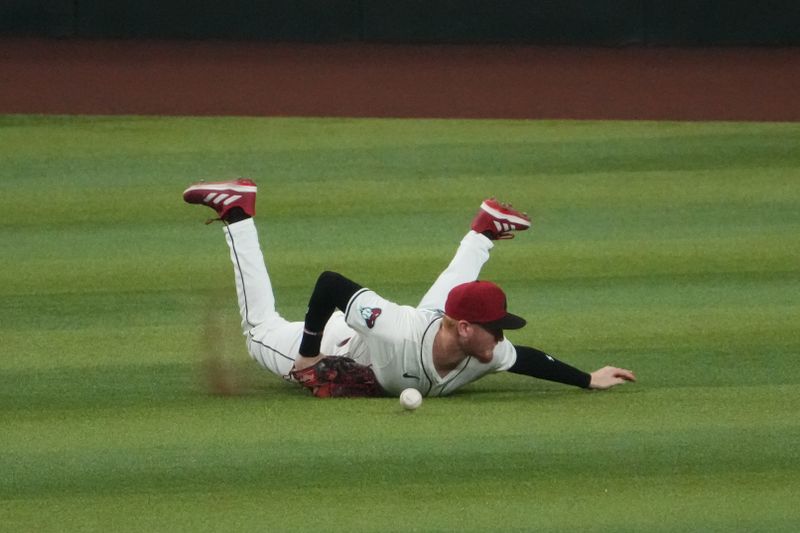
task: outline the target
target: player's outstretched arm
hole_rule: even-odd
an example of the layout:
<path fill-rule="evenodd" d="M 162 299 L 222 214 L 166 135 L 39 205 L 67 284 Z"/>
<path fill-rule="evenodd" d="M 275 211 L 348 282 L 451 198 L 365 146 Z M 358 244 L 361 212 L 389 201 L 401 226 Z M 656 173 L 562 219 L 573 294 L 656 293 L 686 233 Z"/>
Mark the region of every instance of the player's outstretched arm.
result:
<path fill-rule="evenodd" d="M 625 369 L 610 366 L 606 366 L 591 373 L 591 378 L 589 388 L 603 390 L 628 382 L 632 382 L 637 381 L 632 371 Z"/>
<path fill-rule="evenodd" d="M 524 346 L 514 345 L 517 357 L 516 361 L 508 371 L 510 372 L 589 389 L 608 389 L 629 381 L 635 381 L 635 375 L 629 370 L 608 366 L 591 373 L 586 373 L 581 370 L 561 361 L 546 353 L 534 348 Z"/>
<path fill-rule="evenodd" d="M 514 345 L 516 353 L 516 361 L 508 370 L 509 372 L 584 388 L 590 388 L 591 382 L 591 375 L 581 370 L 561 361 L 538 349 L 526 346 Z"/>

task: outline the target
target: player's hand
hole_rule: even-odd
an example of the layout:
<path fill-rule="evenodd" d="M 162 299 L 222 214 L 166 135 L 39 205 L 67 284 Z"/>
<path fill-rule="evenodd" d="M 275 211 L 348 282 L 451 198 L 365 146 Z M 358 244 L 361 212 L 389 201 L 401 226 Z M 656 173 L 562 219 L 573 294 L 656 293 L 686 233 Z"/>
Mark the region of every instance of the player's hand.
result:
<path fill-rule="evenodd" d="M 321 354 L 314 357 L 298 356 L 295 361 L 294 366 L 294 370 L 299 371 L 309 367 L 313 366 L 325 356 Z"/>
<path fill-rule="evenodd" d="M 589 388 L 594 389 L 607 389 L 629 381 L 636 381 L 635 375 L 629 370 L 607 366 L 591 373 L 591 379 Z"/>

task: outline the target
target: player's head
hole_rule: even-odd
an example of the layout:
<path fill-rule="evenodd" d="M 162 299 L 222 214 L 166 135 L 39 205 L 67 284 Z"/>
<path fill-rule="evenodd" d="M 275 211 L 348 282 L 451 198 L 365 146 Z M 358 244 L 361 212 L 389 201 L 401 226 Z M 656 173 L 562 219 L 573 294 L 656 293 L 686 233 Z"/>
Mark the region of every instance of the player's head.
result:
<path fill-rule="evenodd" d="M 455 286 L 449 293 L 445 305 L 445 315 L 457 320 L 464 320 L 474 324 L 478 324 L 489 330 L 520 329 L 526 325 L 526 321 L 522 318 L 507 311 L 507 297 L 500 287 L 490 281 L 472 281 Z"/>
<path fill-rule="evenodd" d="M 474 281 L 458 285 L 452 289 L 448 295 L 445 307 L 445 315 L 457 322 L 465 322 L 478 327 L 489 335 L 479 331 L 469 332 L 470 342 L 474 341 L 473 350 L 486 354 L 491 339 L 491 348 L 503 339 L 503 331 L 507 329 L 518 329 L 526 326 L 526 321 L 522 318 L 507 311 L 507 297 L 500 287 L 489 281 Z M 482 359 L 476 352 L 475 355 Z"/>

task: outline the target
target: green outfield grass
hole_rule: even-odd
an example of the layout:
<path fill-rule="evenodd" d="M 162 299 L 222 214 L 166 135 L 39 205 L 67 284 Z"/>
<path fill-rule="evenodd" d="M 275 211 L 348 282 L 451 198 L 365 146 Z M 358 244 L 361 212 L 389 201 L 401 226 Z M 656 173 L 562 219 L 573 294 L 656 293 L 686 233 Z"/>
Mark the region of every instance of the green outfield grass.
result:
<path fill-rule="evenodd" d="M 4 116 L 0 126 L 0 531 L 94 531 L 796 531 L 800 511 L 800 124 L 548 122 L 518 121 L 75 117 Z M 250 176 L 260 184 L 257 223 L 281 310 L 288 319 L 301 320 L 311 287 L 321 269 L 335 269 L 397 301 L 414 304 L 448 261 L 483 197 L 496 195 L 530 211 L 535 229 L 497 246 L 483 276 L 506 287 L 513 311 L 530 319 L 528 328 L 508 336 L 515 342 L 540 347 L 588 371 L 609 363 L 634 369 L 640 382 L 599 394 L 513 375 L 490 376 L 447 398 L 430 398 L 416 413 L 403 412 L 395 399 L 317 401 L 251 363 L 241 336 L 231 268 L 220 226 L 202 224 L 212 211 L 182 203 L 181 192 L 192 180 Z M 210 359 L 227 362 L 239 394 L 210 395 L 203 365 Z"/>

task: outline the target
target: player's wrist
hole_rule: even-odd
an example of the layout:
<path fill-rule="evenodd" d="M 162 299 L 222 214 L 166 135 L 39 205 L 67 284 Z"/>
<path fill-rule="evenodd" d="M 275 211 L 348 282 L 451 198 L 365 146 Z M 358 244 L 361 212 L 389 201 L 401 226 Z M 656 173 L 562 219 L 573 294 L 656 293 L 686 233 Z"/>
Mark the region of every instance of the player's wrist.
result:
<path fill-rule="evenodd" d="M 315 364 L 324 356 L 318 353 L 317 355 L 307 356 L 302 354 L 297 358 L 295 359 L 294 366 L 294 370 L 300 371 L 315 365 Z"/>

